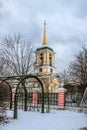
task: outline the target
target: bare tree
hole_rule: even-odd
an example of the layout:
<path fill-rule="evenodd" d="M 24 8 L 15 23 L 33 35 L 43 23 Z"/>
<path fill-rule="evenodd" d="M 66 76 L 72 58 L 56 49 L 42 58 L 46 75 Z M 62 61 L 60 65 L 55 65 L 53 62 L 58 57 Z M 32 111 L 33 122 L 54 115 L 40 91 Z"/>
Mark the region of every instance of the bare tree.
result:
<path fill-rule="evenodd" d="M 4 69 L 4 63 L 2 58 L 0 57 L 0 75 L 3 75 L 4 71 L 3 73 Z M 1 53 L 0 55 L 1 56 Z"/>
<path fill-rule="evenodd" d="M 62 73 L 60 73 L 60 75 L 62 79 L 63 84 L 66 85 L 69 83 L 69 74 L 67 69 L 64 69 Z"/>
<path fill-rule="evenodd" d="M 71 93 L 75 92 L 75 86 L 70 83 L 70 78 L 68 69 L 68 65 L 67 68 L 62 71 L 64 72 L 60 73 L 63 85 L 63 86 L 67 91 L 67 93 Z"/>
<path fill-rule="evenodd" d="M 83 87 L 81 86 L 86 87 L 87 83 L 87 49 L 85 45 L 82 49 L 82 51 L 80 51 L 78 55 L 75 56 L 75 60 L 70 64 L 69 69 L 69 78 L 71 83 L 77 86 Z"/>
<path fill-rule="evenodd" d="M 32 72 L 33 70 L 34 52 L 33 54 L 34 50 L 33 52 L 33 45 L 30 41 L 24 40 L 23 39 L 20 34 L 16 35 L 16 34 L 12 35 L 9 35 L 4 38 L 1 42 L 1 46 L 0 50 L 1 54 L 1 59 L 3 62 L 3 67 L 2 64 L 0 64 L 0 68 L 2 69 L 3 68 L 3 73 L 5 74 L 2 74 L 6 76 L 11 75 L 25 75 Z"/>

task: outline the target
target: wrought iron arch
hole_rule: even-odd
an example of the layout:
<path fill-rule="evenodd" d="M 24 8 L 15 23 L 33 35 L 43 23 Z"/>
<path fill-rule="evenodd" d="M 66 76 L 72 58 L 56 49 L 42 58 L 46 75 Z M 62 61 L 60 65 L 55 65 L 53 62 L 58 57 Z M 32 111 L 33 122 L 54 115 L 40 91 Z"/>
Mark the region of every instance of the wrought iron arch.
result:
<path fill-rule="evenodd" d="M 1 80 L 1 83 L 4 83 L 8 85 L 10 92 L 10 109 L 12 109 L 12 89 L 9 83 L 5 80 Z"/>
<path fill-rule="evenodd" d="M 40 84 L 42 92 L 42 103 L 41 112 L 44 113 L 44 90 L 43 85 L 41 81 L 37 76 L 33 75 L 29 74 L 31 75 L 22 76 L 21 79 L 17 85 L 15 93 L 15 97 L 14 106 L 14 118 L 17 118 L 17 94 L 19 87 L 19 86 L 21 82 L 24 87 L 22 88 L 24 88 L 25 96 L 25 109 L 23 110 L 27 111 L 27 90 L 25 86 L 25 80 L 29 78 L 33 78 L 37 80 Z"/>
<path fill-rule="evenodd" d="M 44 113 L 44 88 L 42 83 L 40 79 L 35 75 L 29 75 L 25 76 L 25 79 L 30 78 L 34 78 L 40 83 L 42 91 L 42 108 L 41 112 Z"/>

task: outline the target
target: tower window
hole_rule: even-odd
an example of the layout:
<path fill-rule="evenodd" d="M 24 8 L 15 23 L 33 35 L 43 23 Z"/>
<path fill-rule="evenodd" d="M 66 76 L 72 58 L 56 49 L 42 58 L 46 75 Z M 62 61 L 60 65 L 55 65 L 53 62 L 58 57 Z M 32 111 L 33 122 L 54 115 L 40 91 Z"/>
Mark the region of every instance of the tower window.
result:
<path fill-rule="evenodd" d="M 39 68 L 39 71 L 42 72 L 42 68 Z"/>
<path fill-rule="evenodd" d="M 52 57 L 50 53 L 49 56 L 49 65 L 52 66 Z"/>
<path fill-rule="evenodd" d="M 43 54 L 40 54 L 40 65 L 43 65 Z"/>
<path fill-rule="evenodd" d="M 53 69 L 50 69 L 50 72 L 53 72 Z"/>

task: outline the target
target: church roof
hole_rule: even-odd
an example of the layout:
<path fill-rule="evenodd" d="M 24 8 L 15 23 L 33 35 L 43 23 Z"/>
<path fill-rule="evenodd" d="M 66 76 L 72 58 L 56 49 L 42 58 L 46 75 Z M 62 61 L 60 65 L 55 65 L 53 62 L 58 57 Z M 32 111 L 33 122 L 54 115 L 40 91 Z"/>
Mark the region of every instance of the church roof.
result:
<path fill-rule="evenodd" d="M 47 46 L 42 46 L 44 47 L 37 48 L 36 51 L 38 51 L 46 49 L 53 51 L 53 49 Z"/>

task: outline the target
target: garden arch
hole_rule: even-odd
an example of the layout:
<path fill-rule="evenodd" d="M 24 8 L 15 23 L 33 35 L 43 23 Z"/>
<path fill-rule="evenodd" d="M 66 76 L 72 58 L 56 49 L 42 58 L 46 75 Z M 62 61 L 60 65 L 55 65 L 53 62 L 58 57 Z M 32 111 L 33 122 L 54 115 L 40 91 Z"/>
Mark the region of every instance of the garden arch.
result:
<path fill-rule="evenodd" d="M 9 108 L 12 109 L 12 89 L 10 85 L 7 81 L 3 80 L 0 81 L 1 86 L 8 87 L 9 88 L 8 92 L 9 90 L 8 94 L 9 92 L 9 102 L 10 100 Z M 6 98 L 8 98 L 7 96 Z"/>
<path fill-rule="evenodd" d="M 14 118 L 17 118 L 17 112 L 18 98 L 18 91 L 21 83 L 22 85 L 22 87 L 24 91 L 24 110 L 27 111 L 27 104 L 28 92 L 26 91 L 28 91 L 26 87 L 26 80 L 29 79 L 34 79 L 36 83 L 37 81 L 39 84 L 38 89 L 40 87 L 42 95 L 41 99 L 42 97 L 41 102 L 42 100 L 41 109 L 41 113 L 44 113 L 44 90 L 43 85 L 41 81 L 37 76 L 33 75 L 29 74 L 31 75 L 21 76 L 19 83 L 18 83 L 15 91 L 15 95 L 14 106 Z"/>

